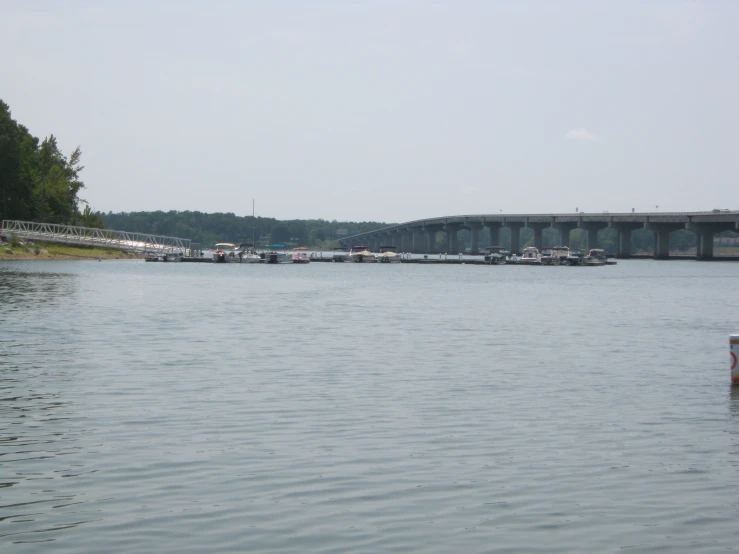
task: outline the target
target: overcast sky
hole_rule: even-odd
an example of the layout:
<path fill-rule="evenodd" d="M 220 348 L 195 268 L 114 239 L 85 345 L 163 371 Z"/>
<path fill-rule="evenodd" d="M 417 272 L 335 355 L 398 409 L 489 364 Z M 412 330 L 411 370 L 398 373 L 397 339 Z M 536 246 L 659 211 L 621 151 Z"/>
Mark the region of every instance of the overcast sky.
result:
<path fill-rule="evenodd" d="M 81 195 L 94 209 L 108 212 L 168 209 L 251 214 L 253 198 L 259 215 L 283 219 L 314 218 L 395 222 L 455 214 L 593 211 L 680 211 L 738 207 L 739 143 L 739 2 L 623 1 L 364 1 L 105 2 L 0 0 L 0 98 L 10 105 L 13 117 L 39 138 L 54 133 L 66 154 L 82 146 L 86 188 Z"/>

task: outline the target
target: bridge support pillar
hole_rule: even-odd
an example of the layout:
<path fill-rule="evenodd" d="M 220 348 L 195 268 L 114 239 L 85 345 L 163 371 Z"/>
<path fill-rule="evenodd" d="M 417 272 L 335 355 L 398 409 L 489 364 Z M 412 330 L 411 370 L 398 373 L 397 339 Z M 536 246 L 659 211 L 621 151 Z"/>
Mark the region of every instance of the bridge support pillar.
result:
<path fill-rule="evenodd" d="M 563 222 L 559 223 L 556 223 L 551 226 L 560 232 L 560 246 L 565 246 L 569 248 L 570 244 L 570 233 L 573 229 L 577 227 L 577 223 L 573 222 Z"/>
<path fill-rule="evenodd" d="M 714 234 L 709 232 L 705 232 L 703 233 L 699 233 L 697 237 L 697 245 L 696 258 L 699 260 L 710 260 L 713 258 L 714 244 Z"/>
<path fill-rule="evenodd" d="M 724 222 L 711 224 L 701 223 L 690 223 L 686 225 L 687 229 L 697 234 L 697 243 L 696 260 L 709 260 L 713 259 L 714 247 L 714 235 L 724 231 L 732 231 L 739 232 L 739 223 Z"/>
<path fill-rule="evenodd" d="M 502 224 L 499 222 L 488 222 L 484 225 L 489 228 L 490 246 L 501 246 L 500 235 L 500 229 L 502 228 Z"/>
<path fill-rule="evenodd" d="M 514 222 L 507 222 L 503 225 L 509 228 L 511 233 L 511 245 L 510 250 L 511 254 L 520 254 L 520 230 L 524 227 L 524 223 Z"/>
<path fill-rule="evenodd" d="M 578 227 L 583 229 L 587 231 L 588 235 L 588 249 L 592 249 L 597 248 L 597 241 L 598 231 L 608 226 L 608 223 L 604 222 L 582 222 L 582 221 L 578 223 Z"/>
<path fill-rule="evenodd" d="M 685 228 L 685 224 L 681 223 L 655 223 L 649 222 L 644 224 L 644 227 L 654 232 L 654 259 L 665 259 L 669 258 L 669 239 L 670 233 L 681 229 Z"/>
<path fill-rule="evenodd" d="M 426 252 L 425 239 L 424 234 L 421 229 L 414 228 L 412 234 L 412 252 L 418 254 Z"/>
<path fill-rule="evenodd" d="M 436 241 L 436 235 L 438 230 L 437 228 L 425 227 L 426 240 L 427 240 L 426 252 L 430 254 L 437 252 Z"/>
<path fill-rule="evenodd" d="M 617 230 L 617 248 L 616 257 L 624 259 L 631 257 L 632 249 L 631 241 L 632 231 L 639 228 L 643 228 L 643 223 L 630 223 L 632 222 L 620 223 L 612 222 L 608 225 Z"/>
<path fill-rule="evenodd" d="M 483 227 L 482 222 L 473 222 L 467 221 L 464 226 L 466 228 L 470 230 L 471 248 L 471 254 L 475 255 L 479 253 L 479 232 Z"/>
<path fill-rule="evenodd" d="M 403 252 L 411 252 L 413 249 L 413 234 L 411 230 L 407 230 L 403 232 Z"/>
<path fill-rule="evenodd" d="M 654 259 L 665 259 L 669 258 L 669 239 L 670 231 L 662 230 L 655 232 Z"/>
<path fill-rule="evenodd" d="M 446 252 L 450 254 L 458 254 L 459 252 L 457 238 L 458 240 L 458 232 L 461 228 L 461 226 L 456 224 L 446 224 L 443 230 L 447 233 L 446 248 Z"/>
<path fill-rule="evenodd" d="M 533 229 L 534 233 L 534 245 L 540 252 L 543 247 L 543 229 L 551 225 L 548 223 L 530 223 L 532 222 L 526 224 L 526 227 Z"/>

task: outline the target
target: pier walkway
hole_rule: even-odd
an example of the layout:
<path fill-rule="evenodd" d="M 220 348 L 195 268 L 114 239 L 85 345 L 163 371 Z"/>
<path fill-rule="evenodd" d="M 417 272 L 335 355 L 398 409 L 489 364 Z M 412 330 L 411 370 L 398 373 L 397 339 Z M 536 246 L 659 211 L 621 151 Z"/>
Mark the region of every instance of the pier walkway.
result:
<path fill-rule="evenodd" d="M 13 235 L 22 240 L 31 240 L 45 242 L 66 244 L 78 246 L 106 248 L 139 253 L 189 253 L 191 240 L 184 238 L 153 235 L 112 230 L 91 228 L 77 226 L 10 220 L 3 220 L 0 229 L 0 235 L 7 237 Z"/>

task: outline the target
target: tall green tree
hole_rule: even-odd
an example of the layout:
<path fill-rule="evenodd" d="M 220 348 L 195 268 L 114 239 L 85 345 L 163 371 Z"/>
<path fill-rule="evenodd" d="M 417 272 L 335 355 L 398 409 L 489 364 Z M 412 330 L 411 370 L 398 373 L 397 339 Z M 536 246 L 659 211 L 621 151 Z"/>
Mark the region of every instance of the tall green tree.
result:
<path fill-rule="evenodd" d="M 8 104 L 0 100 L 0 218 L 74 224 L 81 220 L 79 191 L 86 185 L 80 180 L 82 150 L 77 147 L 67 159 L 59 148 L 56 137 L 52 134 L 39 144 L 39 139 L 31 135 L 27 128 L 13 120 Z M 101 219 L 95 219 L 99 225 Z"/>
<path fill-rule="evenodd" d="M 42 143 L 39 150 L 39 173 L 33 193 L 34 219 L 57 223 L 75 223 L 79 215 L 77 204 L 79 189 L 84 188 L 84 184 L 79 178 L 79 174 L 84 167 L 80 165 L 82 152 L 78 146 L 67 160 L 58 147 L 57 140 L 54 135 L 50 135 Z"/>

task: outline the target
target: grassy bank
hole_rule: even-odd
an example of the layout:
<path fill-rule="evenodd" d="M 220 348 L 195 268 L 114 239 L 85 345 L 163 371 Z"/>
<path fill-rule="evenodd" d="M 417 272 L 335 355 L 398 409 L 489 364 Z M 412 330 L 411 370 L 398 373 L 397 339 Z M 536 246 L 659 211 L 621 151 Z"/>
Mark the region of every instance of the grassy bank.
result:
<path fill-rule="evenodd" d="M 72 260 L 95 259 L 136 259 L 141 257 L 133 253 L 116 250 L 97 248 L 86 248 L 67 245 L 47 243 L 36 243 L 14 247 L 10 245 L 0 246 L 0 260 L 59 259 Z M 6 252 L 6 249 L 11 250 L 13 254 Z"/>

